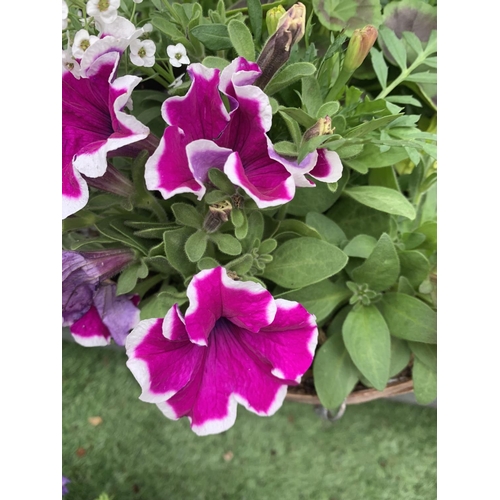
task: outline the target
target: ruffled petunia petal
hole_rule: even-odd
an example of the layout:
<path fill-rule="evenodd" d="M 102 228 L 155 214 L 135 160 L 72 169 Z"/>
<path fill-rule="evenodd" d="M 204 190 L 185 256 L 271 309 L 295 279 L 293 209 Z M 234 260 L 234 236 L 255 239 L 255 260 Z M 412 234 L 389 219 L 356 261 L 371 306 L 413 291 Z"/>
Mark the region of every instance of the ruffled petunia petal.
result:
<path fill-rule="evenodd" d="M 194 377 L 193 373 L 202 363 L 205 353 L 204 349 L 190 342 L 176 305 L 168 311 L 165 320 L 157 319 L 144 320 L 127 336 L 126 347 L 128 358 L 127 365 L 141 386 L 142 392 L 140 399 L 147 402 L 156 403 L 162 402 L 169 398 L 180 390 Z M 173 339 L 166 338 L 169 334 Z"/>
<path fill-rule="evenodd" d="M 185 415 L 190 419 L 192 430 L 199 435 L 205 435 L 223 432 L 232 426 L 236 420 L 237 403 L 241 404 L 250 411 L 262 416 L 270 416 L 280 408 L 286 395 L 287 385 L 271 374 L 271 366 L 260 359 L 240 341 L 241 329 L 223 317 L 218 321 L 211 336 L 207 348 L 202 348 L 206 353 L 204 361 L 199 366 L 191 382 L 168 400 L 157 404 L 167 418 L 177 419 Z"/>
<path fill-rule="evenodd" d="M 70 332 L 77 343 L 83 346 L 88 347 L 104 346 L 110 344 L 111 335 L 108 329 L 102 320 L 95 306 L 91 306 L 89 310 L 78 320 L 73 323 L 70 327 Z"/>
<path fill-rule="evenodd" d="M 202 183 L 196 181 L 190 169 L 186 152 L 186 146 L 188 142 L 182 130 L 174 126 L 169 126 L 165 130 L 162 138 L 158 147 L 151 157 L 147 160 L 145 168 L 145 181 L 146 185 L 149 190 L 159 190 L 163 197 L 167 199 L 179 193 L 193 193 L 197 195 L 200 200 L 206 190 Z"/>
<path fill-rule="evenodd" d="M 257 332 L 253 333 L 242 330 L 240 333 L 242 342 L 259 355 L 270 362 L 273 367 L 272 374 L 281 379 L 286 380 L 290 383 L 299 383 L 301 377 L 310 366 L 313 360 L 318 336 L 318 330 L 313 316 L 299 303 L 281 299 L 276 299 L 277 312 L 273 323 Z"/>
<path fill-rule="evenodd" d="M 199 63 L 189 65 L 187 70 L 192 80 L 192 85 L 184 97 L 174 96 L 166 100 L 162 107 L 162 116 L 169 125 L 174 125 L 182 129 L 188 142 L 198 139 L 204 139 L 215 140 L 225 128 L 229 120 L 229 116 L 225 108 L 218 90 L 219 76 L 219 70 L 205 67 Z"/>
<path fill-rule="evenodd" d="M 186 329 L 191 341 L 201 345 L 207 345 L 209 335 L 218 319 L 224 316 L 237 325 L 244 327 L 252 331 L 256 331 L 272 322 L 276 313 L 276 307 L 272 295 L 260 285 L 254 282 L 235 281 L 229 278 L 222 266 L 212 269 L 202 271 L 196 275 L 188 286 L 187 293 L 190 304 L 186 312 L 185 319 Z"/>
<path fill-rule="evenodd" d="M 336 182 L 341 178 L 343 170 L 343 166 L 339 156 L 335 151 L 330 151 L 326 149 L 318 149 L 318 159 L 314 168 L 309 172 L 311 176 L 322 182 L 331 183 Z"/>
<path fill-rule="evenodd" d="M 318 160 L 318 152 L 314 151 L 305 157 L 299 165 L 295 158 L 287 158 L 280 155 L 275 151 L 271 141 L 268 141 L 268 153 L 271 158 L 282 164 L 289 173 L 293 175 L 294 182 L 297 187 L 313 187 L 316 185 L 304 175 L 310 173 L 315 166 Z"/>

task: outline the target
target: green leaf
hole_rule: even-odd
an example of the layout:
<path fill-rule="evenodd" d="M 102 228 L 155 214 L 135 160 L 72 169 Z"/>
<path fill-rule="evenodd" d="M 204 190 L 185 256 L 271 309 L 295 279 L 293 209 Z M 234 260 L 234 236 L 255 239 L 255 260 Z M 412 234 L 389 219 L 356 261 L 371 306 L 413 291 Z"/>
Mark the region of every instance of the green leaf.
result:
<path fill-rule="evenodd" d="M 214 233 L 210 235 L 210 239 L 215 242 L 221 252 L 230 255 L 239 255 L 242 251 L 242 246 L 240 242 L 233 236 L 229 234 L 225 233 Z"/>
<path fill-rule="evenodd" d="M 434 401 L 437 397 L 437 373 L 423 363 L 419 358 L 415 358 L 412 371 L 412 375 L 414 386 L 414 391 L 415 397 L 418 403 L 426 405 Z"/>
<path fill-rule="evenodd" d="M 190 235 L 194 232 L 192 228 L 184 227 L 183 228 L 164 232 L 164 239 L 165 253 L 170 264 L 174 268 L 185 278 L 192 276 L 196 272 L 196 268 L 194 264 L 190 262 L 185 252 L 185 248 L 186 242 Z"/>
<path fill-rule="evenodd" d="M 390 367 L 389 376 L 392 377 L 396 375 L 402 371 L 408 364 L 411 356 L 411 352 L 407 342 L 396 337 L 391 337 L 391 362 Z"/>
<path fill-rule="evenodd" d="M 142 243 L 139 238 L 135 235 L 131 229 L 124 224 L 125 219 L 121 216 L 108 217 L 97 222 L 95 226 L 100 233 L 106 237 L 122 243 L 139 251 L 144 255 L 147 255 L 148 251 L 148 247 Z"/>
<path fill-rule="evenodd" d="M 247 217 L 246 217 L 244 212 L 239 212 L 243 215 L 242 224 L 236 227 L 235 228 L 235 235 L 238 240 L 242 240 L 246 238 L 249 229 L 249 225 Z M 235 211 L 233 210 L 232 214 Z"/>
<path fill-rule="evenodd" d="M 316 187 L 312 188 L 298 188 L 293 199 L 288 205 L 288 214 L 299 216 L 304 216 L 311 211 L 322 213 L 332 206 L 335 201 L 339 196 L 337 192 L 333 194 L 325 183 L 316 181 Z M 342 177 L 339 182 L 342 182 Z"/>
<path fill-rule="evenodd" d="M 198 261 L 197 266 L 199 270 L 212 269 L 219 266 L 220 264 L 214 259 L 210 257 L 203 257 Z"/>
<path fill-rule="evenodd" d="M 343 197 L 328 211 L 326 215 L 337 223 L 345 233 L 349 240 L 360 234 L 366 234 L 374 237 L 378 239 L 384 232 L 389 232 L 390 226 L 390 215 L 373 209 L 359 203 L 348 197 Z"/>
<path fill-rule="evenodd" d="M 207 242 L 208 236 L 203 230 L 199 230 L 194 233 L 187 239 L 185 247 L 185 251 L 188 257 L 191 262 L 195 262 L 199 261 L 205 252 L 207 246 Z"/>
<path fill-rule="evenodd" d="M 208 172 L 208 176 L 211 183 L 220 190 L 228 194 L 234 194 L 235 188 L 232 182 L 230 181 L 225 173 L 217 168 L 211 168 Z"/>
<path fill-rule="evenodd" d="M 332 116 L 336 114 L 339 110 L 340 109 L 340 105 L 339 101 L 331 101 L 321 105 L 318 111 L 317 110 L 316 118 L 323 118 L 326 116 Z"/>
<path fill-rule="evenodd" d="M 184 203 L 174 203 L 171 207 L 175 217 L 178 224 L 185 226 L 191 227 L 197 229 L 201 229 L 203 222 L 203 216 L 191 205 Z"/>
<path fill-rule="evenodd" d="M 304 111 L 298 108 L 280 106 L 279 109 L 280 112 L 285 113 L 305 128 L 309 128 L 313 126 L 316 122 L 315 118 L 314 118 Z"/>
<path fill-rule="evenodd" d="M 393 31 L 385 26 L 381 26 L 379 29 L 379 36 L 385 47 L 389 52 L 399 67 L 403 70 L 407 69 L 406 62 L 406 51 L 405 47 L 403 43 L 396 35 Z"/>
<path fill-rule="evenodd" d="M 276 238 L 280 235 L 284 233 L 293 233 L 298 235 L 303 236 L 311 237 L 320 239 L 321 237 L 319 233 L 314 229 L 310 227 L 305 223 L 295 219 L 290 218 L 282 221 L 279 226 L 274 237 Z"/>
<path fill-rule="evenodd" d="M 149 270 L 146 264 L 142 261 L 133 263 L 123 270 L 120 274 L 118 278 L 117 284 L 116 295 L 120 295 L 128 293 L 133 290 L 137 283 L 138 279 L 143 279 L 147 277 Z"/>
<path fill-rule="evenodd" d="M 437 344 L 432 344 L 417 342 L 408 342 L 410 348 L 417 358 L 430 369 L 435 372 L 437 372 Z"/>
<path fill-rule="evenodd" d="M 399 253 L 399 257 L 401 266 L 401 275 L 406 277 L 414 288 L 418 288 L 421 283 L 427 278 L 430 272 L 430 264 L 427 258 L 421 253 L 417 251 L 403 251 Z"/>
<path fill-rule="evenodd" d="M 238 55 L 250 61 L 255 61 L 255 50 L 251 32 L 243 22 L 233 19 L 228 24 L 227 28 L 230 40 Z"/>
<path fill-rule="evenodd" d="M 140 319 L 143 320 L 153 318 L 163 318 L 174 304 L 182 305 L 188 300 L 185 294 L 177 292 L 174 287 L 168 287 L 167 290 L 160 292 L 140 303 L 141 304 Z"/>
<path fill-rule="evenodd" d="M 400 271 L 400 265 L 398 256 L 396 250 L 392 241 L 388 234 L 384 233 L 380 238 L 372 252 L 363 264 L 352 271 L 353 279 L 360 284 L 367 283 L 370 289 L 376 291 L 383 291 L 389 288 L 397 281 Z"/>
<path fill-rule="evenodd" d="M 370 51 L 372 64 L 376 75 L 379 81 L 382 88 L 383 89 L 387 88 L 388 68 L 387 63 L 386 63 L 382 52 L 373 47 Z"/>
<path fill-rule="evenodd" d="M 276 248 L 277 246 L 277 242 L 276 240 L 271 238 L 272 239 L 267 239 L 263 241 L 259 247 L 258 252 L 260 255 L 269 254 L 273 252 Z"/>
<path fill-rule="evenodd" d="M 279 295 L 279 297 L 288 300 L 296 301 L 303 305 L 310 313 L 316 315 L 316 321 L 319 323 L 325 319 L 336 309 L 343 304 L 347 302 L 352 293 L 342 284 L 334 283 L 328 279 L 316 283 L 305 287 L 299 290 L 290 291 Z"/>
<path fill-rule="evenodd" d="M 174 41 L 178 39 L 184 38 L 184 35 L 174 24 L 163 17 L 159 16 L 152 16 L 151 21 L 152 25 L 159 30 L 164 33 L 170 38 Z"/>
<path fill-rule="evenodd" d="M 381 186 L 400 191 L 399 184 L 394 169 L 391 165 L 387 167 L 378 168 L 374 169 L 370 169 L 369 174 L 369 184 L 373 186 Z"/>
<path fill-rule="evenodd" d="M 407 43 L 417 54 L 421 54 L 423 51 L 422 43 L 421 42 L 417 35 L 411 31 L 403 31 L 402 35 L 404 39 Z"/>
<path fill-rule="evenodd" d="M 405 81 L 420 83 L 429 83 L 436 84 L 437 82 L 437 75 L 436 73 L 432 73 L 428 71 L 423 72 L 413 73 L 405 77 Z"/>
<path fill-rule="evenodd" d="M 263 17 L 262 10 L 262 5 L 260 0 L 247 0 L 247 4 L 250 23 L 254 37 L 257 42 L 260 40 L 262 32 L 262 21 Z"/>
<path fill-rule="evenodd" d="M 245 254 L 233 260 L 225 265 L 225 268 L 231 270 L 235 272 L 240 276 L 247 274 L 250 270 L 254 262 L 254 257 L 249 254 Z"/>
<path fill-rule="evenodd" d="M 377 303 L 389 327 L 391 334 L 396 337 L 412 341 L 436 344 L 437 340 L 437 315 L 435 311 L 425 303 L 418 299 L 409 295 L 398 293 L 385 293 L 381 301 Z"/>
<path fill-rule="evenodd" d="M 255 240 L 261 241 L 263 237 L 264 231 L 264 217 L 260 211 L 252 211 L 248 216 L 248 231 L 242 243 L 243 248 L 245 252 L 249 253 L 253 249 Z"/>
<path fill-rule="evenodd" d="M 315 356 L 313 368 L 315 388 L 322 405 L 327 408 L 331 409 L 335 409 L 340 406 L 356 385 L 359 379 L 359 374 L 346 349 L 341 335 L 334 335 L 325 342 L 319 349 Z"/>
<path fill-rule="evenodd" d="M 345 234 L 339 226 L 329 218 L 324 215 L 317 212 L 309 212 L 306 217 L 306 224 L 317 231 L 325 241 L 336 246 L 340 246 L 347 238 Z"/>
<path fill-rule="evenodd" d="M 390 333 L 384 318 L 374 305 L 357 307 L 350 311 L 343 325 L 342 332 L 345 345 L 354 363 L 359 370 L 377 390 L 384 390 L 389 378 L 391 354 Z"/>
<path fill-rule="evenodd" d="M 202 64 L 207 67 L 210 68 L 214 68 L 222 70 L 230 64 L 227 60 L 219 57 L 213 56 L 208 56 L 203 59 Z"/>
<path fill-rule="evenodd" d="M 343 251 L 350 257 L 368 258 L 376 246 L 377 244 L 377 239 L 369 235 L 361 234 L 356 236 L 344 247 Z"/>
<path fill-rule="evenodd" d="M 244 213 L 241 209 L 235 208 L 234 207 L 231 211 L 230 216 L 231 221 L 236 229 L 237 228 L 241 227 L 245 222 L 245 218 L 246 220 Z"/>
<path fill-rule="evenodd" d="M 340 249 L 324 241 L 315 238 L 301 237 L 289 240 L 280 245 L 273 254 L 274 260 L 266 266 L 264 277 L 283 287 L 292 289 L 301 288 L 311 284 L 316 283 L 337 273 L 346 265 L 348 258 Z"/>
<path fill-rule="evenodd" d="M 192 28 L 191 33 L 194 36 L 207 48 L 215 51 L 233 48 L 229 35 L 227 26 L 220 24 L 203 24 Z"/>
<path fill-rule="evenodd" d="M 380 0 L 313 0 L 313 8 L 315 13 L 323 26 L 330 30 L 338 32 L 343 31 L 350 37 L 355 29 L 361 28 L 369 24 L 379 27 L 382 19 Z"/>
<path fill-rule="evenodd" d="M 408 158 L 408 154 L 403 147 L 391 147 L 387 152 L 381 152 L 379 147 L 373 144 L 366 144 L 362 152 L 355 159 L 349 159 L 346 163 L 353 168 L 361 172 L 362 170 L 366 173 L 369 169 L 390 166 Z"/>
<path fill-rule="evenodd" d="M 313 64 L 306 62 L 298 62 L 288 65 L 271 79 L 265 89 L 266 94 L 270 96 L 294 83 L 304 77 L 313 75 L 317 69 Z"/>
<path fill-rule="evenodd" d="M 405 196 L 395 190 L 379 186 L 355 186 L 344 190 L 345 193 L 360 203 L 380 211 L 395 215 L 400 215 L 408 218 L 411 220 L 415 219 L 416 215 L 415 209 Z"/>
<path fill-rule="evenodd" d="M 302 139 L 302 133 L 298 124 L 296 120 L 292 118 L 285 113 L 279 110 L 279 115 L 283 120 L 289 131 L 291 137 L 294 142 L 298 147 Z"/>
<path fill-rule="evenodd" d="M 298 153 L 297 147 L 295 143 L 290 142 L 286 141 L 281 141 L 273 145 L 274 149 L 279 155 L 293 157 L 297 157 Z"/>
<path fill-rule="evenodd" d="M 412 105 L 418 107 L 422 107 L 422 105 L 418 100 L 411 96 L 388 96 L 387 98 L 386 96 L 386 101 L 397 104 L 407 104 Z"/>
<path fill-rule="evenodd" d="M 311 76 L 302 78 L 301 100 L 306 109 L 308 114 L 315 117 L 319 109 L 323 102 L 321 91 L 317 78 Z"/>
<path fill-rule="evenodd" d="M 345 134 L 345 138 L 351 138 L 360 137 L 366 135 L 371 132 L 385 126 L 394 121 L 402 115 L 390 115 L 378 118 L 375 118 L 371 120 L 361 124 L 351 129 Z"/>
<path fill-rule="evenodd" d="M 415 296 L 415 291 L 412 286 L 408 279 L 404 276 L 400 276 L 398 282 L 398 290 L 397 288 L 398 293 L 401 293 L 413 296 Z"/>

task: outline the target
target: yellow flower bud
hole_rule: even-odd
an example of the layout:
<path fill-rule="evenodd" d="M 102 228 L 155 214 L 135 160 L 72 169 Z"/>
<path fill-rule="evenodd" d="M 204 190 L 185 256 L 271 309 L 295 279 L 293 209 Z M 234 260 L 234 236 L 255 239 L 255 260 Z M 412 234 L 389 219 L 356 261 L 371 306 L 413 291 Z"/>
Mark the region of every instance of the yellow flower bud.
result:
<path fill-rule="evenodd" d="M 330 116 L 325 116 L 324 118 L 320 118 L 316 123 L 305 132 L 303 138 L 305 142 L 315 137 L 325 135 L 329 135 L 333 133 Z"/>
<path fill-rule="evenodd" d="M 280 19 L 286 12 L 283 6 L 279 4 L 279 6 L 273 8 L 268 11 L 266 15 L 266 25 L 270 37 L 275 33 Z"/>
<path fill-rule="evenodd" d="M 344 61 L 343 69 L 346 71 L 351 73 L 360 67 L 376 40 L 378 35 L 377 29 L 373 25 L 368 25 L 363 28 L 354 30 L 353 34 L 349 42 Z"/>

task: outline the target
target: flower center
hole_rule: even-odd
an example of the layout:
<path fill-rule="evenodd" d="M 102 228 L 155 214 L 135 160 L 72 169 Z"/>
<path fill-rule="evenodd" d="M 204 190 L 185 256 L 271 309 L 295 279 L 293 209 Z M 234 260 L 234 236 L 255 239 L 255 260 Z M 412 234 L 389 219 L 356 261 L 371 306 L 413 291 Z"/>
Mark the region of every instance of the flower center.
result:
<path fill-rule="evenodd" d="M 141 47 L 138 52 L 138 55 L 142 58 L 146 56 L 146 51 L 144 47 Z"/>
<path fill-rule="evenodd" d="M 180 53 L 176 53 L 175 56 L 176 59 L 179 60 L 182 58 L 182 54 Z"/>
<path fill-rule="evenodd" d="M 110 5 L 109 0 L 99 0 L 98 4 L 98 8 L 100 12 L 106 11 L 109 7 Z"/>
<path fill-rule="evenodd" d="M 79 46 L 82 50 L 82 51 L 86 51 L 90 45 L 90 41 L 87 39 L 86 39 L 82 41 Z"/>

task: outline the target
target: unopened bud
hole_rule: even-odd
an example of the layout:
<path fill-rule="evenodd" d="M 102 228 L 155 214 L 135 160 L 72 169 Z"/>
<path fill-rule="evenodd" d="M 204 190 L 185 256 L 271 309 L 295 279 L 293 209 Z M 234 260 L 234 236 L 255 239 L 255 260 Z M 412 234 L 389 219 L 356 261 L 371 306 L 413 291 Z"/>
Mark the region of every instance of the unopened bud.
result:
<path fill-rule="evenodd" d="M 353 34 L 349 42 L 344 61 L 343 69 L 351 73 L 360 67 L 376 40 L 378 35 L 377 29 L 373 25 L 368 25 L 363 28 L 354 30 Z"/>
<path fill-rule="evenodd" d="M 331 120 L 330 116 L 325 116 L 325 118 L 321 118 L 311 127 L 304 133 L 303 141 L 307 141 L 318 136 L 329 135 L 333 133 L 333 130 L 331 124 Z"/>
<path fill-rule="evenodd" d="M 268 11 L 266 15 L 266 25 L 270 37 L 275 33 L 278 26 L 278 23 L 280 19 L 286 12 L 283 6 L 279 4 L 279 6 L 273 8 Z"/>
<path fill-rule="evenodd" d="M 273 35 L 269 38 L 260 55 L 257 62 L 262 72 L 261 76 L 255 81 L 255 85 L 264 89 L 274 75 L 289 59 L 291 47 L 300 41 L 304 34 L 306 9 L 302 3 L 299 2 L 291 7 L 278 21 L 277 28 Z"/>
<path fill-rule="evenodd" d="M 209 206 L 209 211 L 206 215 L 203 224 L 203 229 L 208 233 L 212 233 L 216 232 L 223 223 L 227 222 L 232 209 L 231 203 L 227 200 L 217 203 L 216 203 Z"/>

